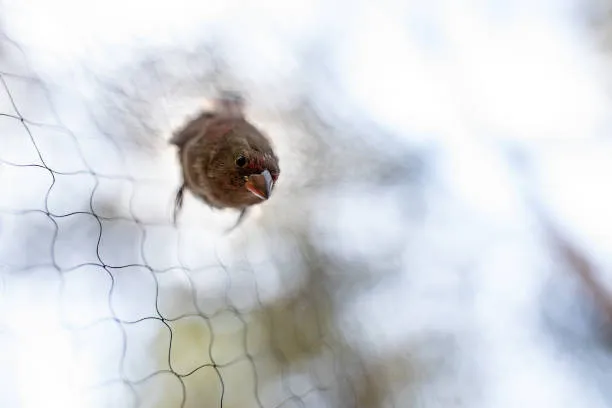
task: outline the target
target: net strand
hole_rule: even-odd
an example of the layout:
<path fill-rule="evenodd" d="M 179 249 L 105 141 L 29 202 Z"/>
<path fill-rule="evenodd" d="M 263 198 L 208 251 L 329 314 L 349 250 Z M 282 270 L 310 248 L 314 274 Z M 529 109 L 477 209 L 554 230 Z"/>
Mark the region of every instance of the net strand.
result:
<path fill-rule="evenodd" d="M 44 194 L 44 208 L 0 208 L 0 213 L 21 219 L 42 214 L 52 225 L 50 262 L 36 262 L 23 265 L 0 265 L 2 293 L 6 291 L 6 278 L 46 268 L 56 271 L 59 277 L 59 311 L 61 324 L 72 336 L 73 342 L 77 341 L 77 334 L 96 328 L 105 328 L 107 333 L 118 332 L 120 345 L 116 377 L 102 379 L 90 384 L 84 392 L 103 391 L 119 386 L 126 390 L 132 408 L 143 405 L 143 396 L 139 388 L 155 378 L 171 376 L 178 381 L 180 388 L 179 407 L 194 406 L 195 402 L 188 397 L 193 385 L 187 386 L 186 381 L 204 370 L 213 370 L 217 378 L 218 395 L 213 406 L 223 407 L 228 404 L 228 393 L 242 394 L 245 390 L 231 388 L 224 371 L 245 362 L 252 376 L 253 404 L 259 408 L 295 406 L 308 407 L 305 399 L 314 393 L 324 394 L 332 389 L 331 385 L 323 385 L 312 365 L 307 368 L 315 384 L 307 391 L 297 392 L 293 389 L 290 377 L 292 373 L 291 361 L 285 354 L 274 331 L 278 330 L 274 314 L 267 315 L 265 324 L 270 336 L 269 350 L 265 348 L 257 353 L 250 350 L 249 342 L 253 321 L 252 311 L 241 311 L 229 294 L 233 287 L 239 285 L 219 253 L 219 246 L 212 242 L 217 263 L 188 266 L 181 249 L 185 239 L 185 230 L 175 227 L 177 238 L 177 265 L 155 268 L 146 248 L 151 227 L 169 226 L 168 220 L 145 220 L 136 209 L 136 193 L 139 186 L 146 184 L 164 184 L 154 178 L 137 178 L 130 174 L 104 174 L 88 161 L 80 141 L 90 135 L 77 135 L 66 126 L 54 106 L 51 90 L 32 68 L 24 50 L 7 36 L 1 34 L 0 41 L 4 40 L 18 50 L 33 75 L 29 76 L 0 70 L 1 89 L 6 93 L 13 112 L 0 112 L 0 118 L 19 121 L 36 153 L 39 163 L 20 163 L 0 157 L 0 166 L 40 169 L 50 176 L 49 185 Z M 109 285 L 104 297 L 110 316 L 93 318 L 85 322 L 74 322 L 67 318 L 71 305 L 65 298 L 69 277 L 87 268 L 93 268 L 104 275 Z M 128 371 L 128 349 L 143 347 L 140 343 L 134 343 L 128 330 L 148 322 L 159 323 L 168 334 L 168 348 L 164 358 L 166 367 L 136 376 Z M 129 319 L 122 315 L 114 303 L 118 293 L 118 272 L 130 273 L 131 269 L 141 269 L 150 275 L 153 285 L 155 311 L 152 315 Z M 59 220 L 74 220 L 79 217 L 85 217 L 94 222 L 95 227 L 91 237 L 95 248 L 95 260 L 64 265 L 58 262 L 58 242 L 60 231 Z M 173 325 L 186 319 L 201 319 L 210 336 L 206 348 L 208 362 L 198 364 L 184 372 L 179 372 L 173 357 L 177 339 Z M 37 139 L 34 128 L 54 130 L 70 138 L 85 169 L 66 171 L 51 168 Z M 92 177 L 93 183 L 85 208 L 81 210 L 61 212 L 49 207 L 50 198 L 58 180 L 69 179 L 83 175 Z M 103 251 L 105 232 L 110 225 L 119 222 L 129 223 L 137 232 L 138 246 L 136 262 L 116 263 Z M 55 124 L 28 119 L 18 107 L 10 81 L 25 81 L 41 89 L 52 114 Z M 167 317 L 161 307 L 161 276 L 179 273 L 187 283 L 192 312 L 186 311 Z M 125 181 L 129 186 L 127 214 L 104 215 L 97 209 L 96 200 L 102 180 Z M 223 341 L 218 338 L 213 320 L 229 314 L 234 317 L 240 324 L 240 354 L 221 362 L 216 355 L 215 347 Z M 194 275 L 221 270 L 224 276 L 223 306 L 211 313 L 200 305 L 199 301 L 207 296 L 194 280 Z M 92 127 L 116 151 L 122 168 L 127 169 L 129 159 L 124 150 L 129 146 L 135 149 L 138 144 L 113 136 L 86 105 L 87 118 Z M 256 264 L 247 260 L 245 269 L 253 275 L 256 309 L 264 312 L 269 305 L 260 296 Z M 291 332 L 297 346 L 303 354 L 308 354 L 308 346 L 299 334 L 297 304 L 290 304 L 290 312 L 296 321 Z M 262 389 L 277 379 L 285 396 L 272 403 L 265 403 Z M 316 313 L 317 338 L 332 355 L 334 371 L 339 363 L 333 346 L 325 338 L 323 324 Z M 100 84 L 128 99 L 136 97 L 115 84 L 96 78 Z M 280 379 L 261 373 L 263 364 L 278 366 Z M 164 102 L 167 98 L 161 74 L 155 64 L 153 71 L 155 79 L 161 86 Z M 315 300 L 309 300 L 300 306 L 316 310 Z M 139 124 L 153 135 L 158 133 L 142 120 Z M 0 326 L 1 335 L 11 335 L 4 327 Z M 126 113 L 139 114 L 127 108 Z M 164 111 L 168 125 L 168 113 Z"/>

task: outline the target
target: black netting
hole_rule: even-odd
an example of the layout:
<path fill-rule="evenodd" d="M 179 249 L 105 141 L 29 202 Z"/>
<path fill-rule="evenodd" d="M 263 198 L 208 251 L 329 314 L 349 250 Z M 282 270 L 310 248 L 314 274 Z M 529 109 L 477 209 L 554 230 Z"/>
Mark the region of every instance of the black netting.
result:
<path fill-rule="evenodd" d="M 610 318 L 608 228 L 609 118 L 599 59 L 575 15 L 561 17 L 563 5 L 489 5 L 387 4 L 372 6 L 371 2 L 292 4 L 277 15 L 269 5 L 230 5 L 226 13 L 198 2 L 167 7 L 168 19 L 142 5 L 113 4 L 97 10 L 86 2 L 0 2 L 0 408 L 252 408 L 512 407 L 517 406 L 610 407 Z M 174 196 L 181 180 L 175 149 L 166 140 L 222 88 L 239 89 L 248 100 L 247 116 L 271 137 L 280 159 L 281 175 L 272 199 L 252 211 L 237 230 L 224 234 L 236 222 L 236 212 L 212 210 L 188 194 L 177 225 L 172 222 Z M 151 20 L 141 25 L 135 19 L 151 10 Z M 269 7 L 258 19 L 250 14 Z"/>
<path fill-rule="evenodd" d="M 7 376 L 20 383 L 31 381 L 32 394 L 16 388 L 4 394 L 7 406 L 32 406 L 33 401 L 79 406 L 138 407 L 374 407 L 390 400 L 382 385 L 393 381 L 376 372 L 405 359 L 391 355 L 378 367 L 367 367 L 357 351 L 342 339 L 337 328 L 337 306 L 350 292 L 375 282 L 365 258 L 336 259 L 320 247 L 309 225 L 308 207 L 293 210 L 298 226 L 288 226 L 285 215 L 278 213 L 274 223 L 268 215 L 228 236 L 221 232 L 235 220 L 235 214 L 215 213 L 193 200 L 192 211 L 175 228 L 170 219 L 178 172 L 173 152 L 165 141 L 175 123 L 155 104 L 173 99 L 176 88 L 162 61 L 147 61 L 137 75 L 111 81 L 91 75 L 103 97 L 94 106 L 78 91 L 51 87 L 34 72 L 22 47 L 2 36 L 0 67 L 0 187 L 3 192 L 0 223 L 3 246 L 0 250 L 2 303 L 1 331 L 6 350 L 19 350 L 19 362 L 7 355 Z M 327 167 L 327 177 L 334 174 L 322 153 L 331 140 L 324 127 L 304 105 L 287 114 L 309 132 L 311 140 L 300 152 L 316 150 L 321 162 L 311 164 L 314 169 Z M 297 179 L 294 193 L 313 196 L 324 187 L 305 174 Z M 396 250 L 389 247 L 376 255 L 388 259 L 379 266 L 381 272 L 395 268 L 385 253 Z M 363 150 L 345 148 L 343 157 L 358 161 Z M 20 371 L 30 361 L 41 373 L 31 377 Z M 206 78 L 194 78 L 193 84 L 212 79 L 219 69 L 213 67 Z M 378 185 L 386 183 L 384 171 L 371 174 Z M 398 168 L 412 175 L 405 156 Z M 351 271 L 348 283 L 335 271 Z M 75 126 L 65 124 L 65 112 L 76 112 L 68 116 Z M 266 229 L 252 226 L 258 222 L 268 223 Z M 363 166 L 354 173 L 371 171 Z M 61 104 L 64 116 L 55 109 Z"/>

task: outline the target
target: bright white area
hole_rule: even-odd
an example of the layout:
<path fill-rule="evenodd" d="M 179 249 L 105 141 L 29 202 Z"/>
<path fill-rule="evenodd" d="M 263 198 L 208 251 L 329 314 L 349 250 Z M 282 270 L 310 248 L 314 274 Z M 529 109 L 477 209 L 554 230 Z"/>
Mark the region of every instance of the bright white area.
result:
<path fill-rule="evenodd" d="M 395 136 L 394 146 L 435 146 L 439 153 L 425 196 L 427 211 L 425 220 L 403 218 L 402 191 L 383 187 L 376 191 L 355 187 L 339 188 L 314 200 L 320 206 L 314 221 L 322 230 L 320 245 L 331 252 L 366 261 L 385 255 L 385 248 L 396 247 L 401 276 L 382 282 L 346 304 L 339 319 L 350 342 L 366 353 L 384 356 L 411 344 L 436 342 L 437 336 L 452 335 L 454 339 L 426 359 L 443 360 L 446 374 L 434 375 L 422 388 L 422 407 L 456 406 L 491 408 L 604 408 L 612 402 L 607 375 L 612 363 L 604 350 L 578 355 L 554 342 L 542 324 L 540 302 L 547 280 L 557 274 L 534 230 L 523 196 L 525 182 L 537 191 L 550 214 L 602 265 L 612 271 L 612 196 L 608 183 L 612 169 L 611 120 L 605 60 L 578 14 L 582 3 L 561 0 L 381 1 L 161 1 L 5 0 L 2 6 L 4 30 L 27 50 L 33 68 L 42 77 L 92 102 L 99 97 L 90 87 L 88 72 L 108 78 L 148 56 L 163 58 L 168 49 L 192 52 L 200 43 L 216 41 L 255 101 L 254 110 L 291 103 L 307 91 L 321 112 L 342 128 L 359 114 Z M 69 390 L 114 371 L 99 358 L 76 358 L 56 315 L 48 312 L 59 303 L 57 270 L 42 268 L 19 277 L 4 277 L 0 307 L 2 327 L 13 333 L 0 342 L 0 407 L 37 408 L 41 407 L 84 408 L 89 406 Z M 232 247 L 217 234 L 233 217 L 219 218 L 192 205 L 188 218 L 213 226 L 206 233 L 183 231 L 180 242 L 214 242 L 214 248 L 184 250 L 183 262 L 192 269 L 232 257 Z M 96 288 L 108 291 L 111 275 L 99 272 L 83 282 L 68 280 L 67 297 L 74 322 L 109 316 L 108 301 Z M 49 182 L 36 174 L 27 182 L 7 168 L 0 202 L 13 208 L 39 208 Z M 168 249 L 177 232 L 162 227 L 149 233 L 158 243 L 145 250 L 146 259 L 130 251 L 98 254 L 109 265 L 144 263 L 166 268 L 177 255 Z M 127 294 L 116 298 L 114 314 L 129 320 L 155 312 L 153 296 L 143 308 L 128 293 L 154 294 L 151 278 L 144 270 L 116 284 Z M 10 267 L 15 258 L 35 261 L 44 248 L 23 255 L 11 242 L 21 229 L 6 216 L 0 226 L 0 253 L 0 264 Z M 152 218 L 166 216 L 168 194 L 142 188 L 134 212 Z M 97 260 L 97 254 L 69 250 L 78 238 L 61 236 L 64 226 L 59 226 L 61 252 L 56 261 L 67 267 Z M 523 180 L 511 165 L 503 147 L 508 142 L 521 144 L 532 156 L 532 168 Z M 98 190 L 129 216 L 129 187 L 102 180 Z M 198 273 L 194 279 L 214 299 L 226 290 L 222 272 Z M 98 142 L 81 141 L 91 162 L 111 172 L 118 168 Z M 38 160 L 21 134 L 0 158 L 33 162 Z M 111 339 L 87 336 L 88 356 L 122 343 L 122 333 L 112 333 Z M 283 289 L 272 273 L 262 273 L 260 289 L 272 297 Z M 174 164 L 169 150 L 148 173 L 164 179 Z M 52 196 L 58 214 L 79 210 L 72 201 Z M 246 238 L 238 243 L 265 260 L 260 240 Z M 58 185 L 59 190 L 76 197 L 92 188 Z M 59 113 L 71 123 L 86 123 L 74 109 Z M 579 326 L 583 316 L 569 309 L 560 315 Z M 0 86 L 0 112 L 12 113 L 12 108 Z M 48 152 L 56 152 L 58 165 L 67 162 L 57 144 L 49 144 Z M 27 184 L 41 193 L 17 199 L 17 191 L 28 192 Z M 282 138 L 276 142 L 290 154 L 293 141 Z M 187 301 L 169 307 L 178 312 L 191 311 Z M 401 391 L 397 391 L 395 405 L 403 408 Z M 372 132 L 373 143 L 384 144 L 385 140 Z M 154 327 L 132 336 L 150 336 Z M 141 372 L 126 372 L 130 378 L 142 378 Z M 317 63 L 317 55 L 325 55 L 325 67 Z M 98 234 L 98 226 L 93 222 L 88 233 Z M 323 72 L 333 79 L 333 87 L 325 82 Z M 26 69 L 16 62 L 11 73 Z M 183 101 L 167 101 L 170 110 Z M 168 114 L 182 117 L 184 110 Z M 173 285 L 184 288 L 178 277 Z"/>

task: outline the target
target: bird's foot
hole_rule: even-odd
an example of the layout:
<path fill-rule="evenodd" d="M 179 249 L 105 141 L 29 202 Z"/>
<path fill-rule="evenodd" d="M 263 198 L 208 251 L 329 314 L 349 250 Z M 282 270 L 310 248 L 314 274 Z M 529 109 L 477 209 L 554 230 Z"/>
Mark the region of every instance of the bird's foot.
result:
<path fill-rule="evenodd" d="M 249 209 L 245 208 L 243 209 L 242 209 L 235 224 L 233 226 L 226 230 L 226 234 L 230 233 L 232 231 L 240 225 L 247 214 Z"/>

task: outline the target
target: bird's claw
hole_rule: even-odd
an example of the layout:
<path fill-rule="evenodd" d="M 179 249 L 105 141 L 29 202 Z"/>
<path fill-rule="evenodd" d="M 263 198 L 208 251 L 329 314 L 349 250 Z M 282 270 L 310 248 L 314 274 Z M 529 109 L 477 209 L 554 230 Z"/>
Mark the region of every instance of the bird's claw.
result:
<path fill-rule="evenodd" d="M 226 230 L 226 234 L 230 233 L 232 231 L 240 225 L 248 211 L 247 207 L 246 209 L 245 207 L 244 209 L 242 209 L 235 224 L 233 226 Z"/>

